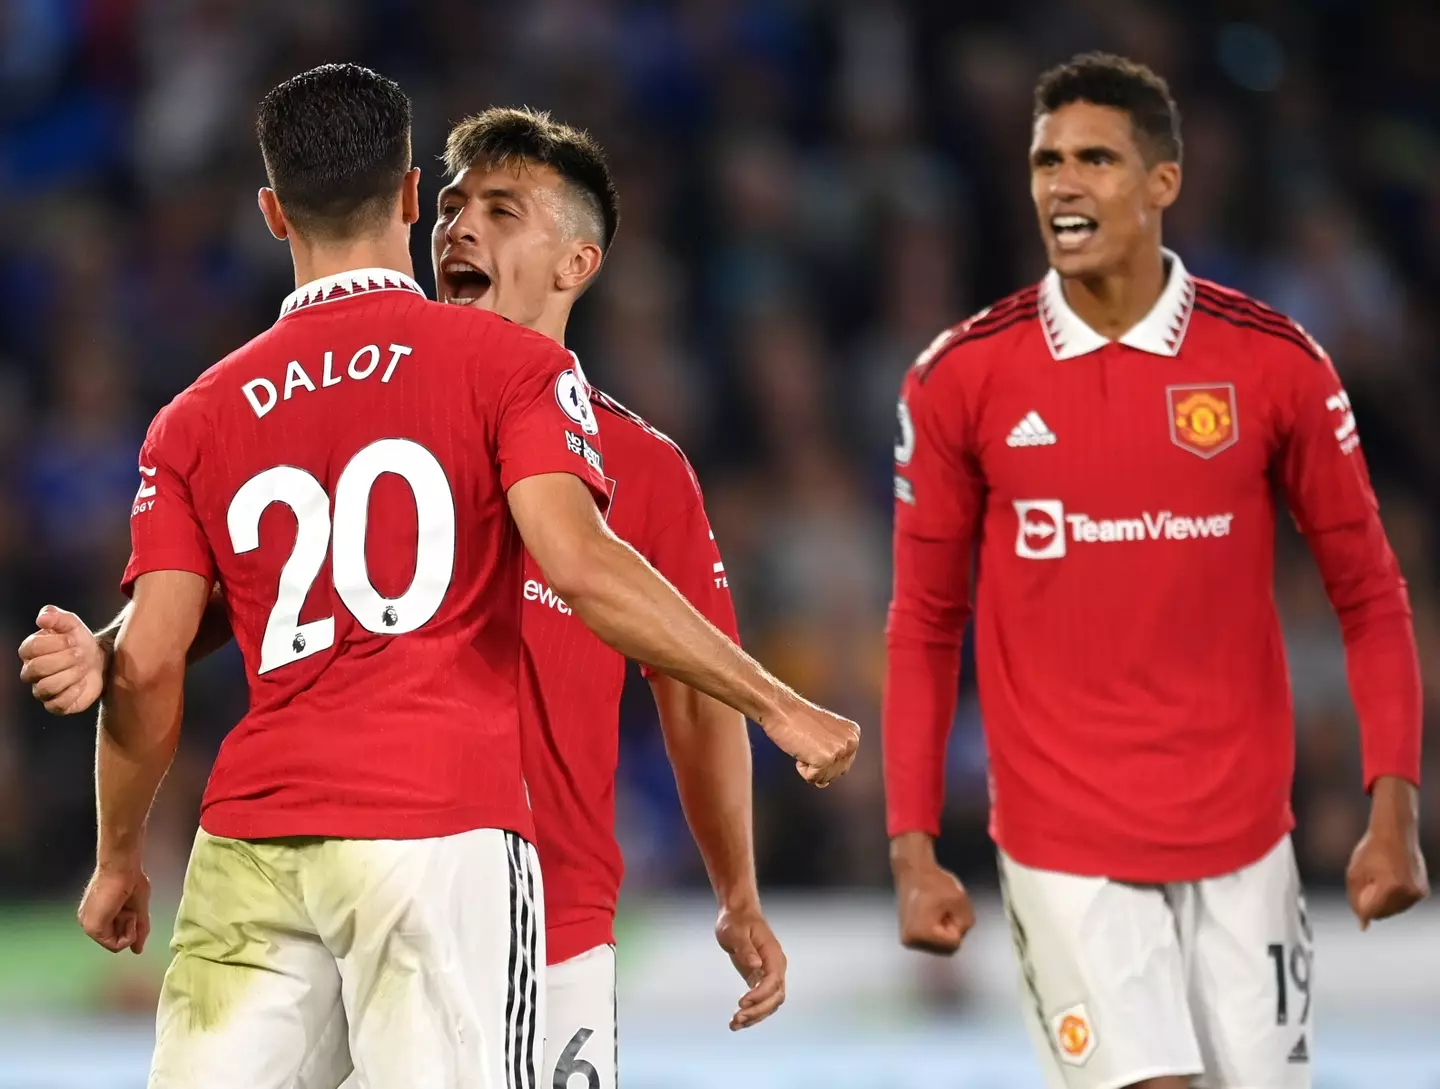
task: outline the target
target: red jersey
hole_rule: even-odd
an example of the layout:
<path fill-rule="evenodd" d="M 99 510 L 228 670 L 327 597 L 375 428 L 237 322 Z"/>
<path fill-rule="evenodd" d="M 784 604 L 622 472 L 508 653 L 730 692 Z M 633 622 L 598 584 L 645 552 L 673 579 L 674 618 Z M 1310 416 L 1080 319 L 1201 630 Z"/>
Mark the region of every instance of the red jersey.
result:
<path fill-rule="evenodd" d="M 620 699 L 625 677 L 625 659 L 598 639 L 549 588 L 534 561 L 527 557 L 525 565 L 523 635 L 525 688 L 537 711 L 524 730 L 524 764 L 535 813 L 537 846 L 544 873 L 548 962 L 559 963 L 614 939 L 614 917 L 624 868 L 615 833 L 615 782 L 618 753 Z M 602 423 L 604 468 L 613 495 L 607 518 L 611 529 L 640 553 L 724 634 L 738 640 L 728 581 L 705 512 L 698 481 L 679 447 L 600 391 L 592 391 L 593 404 Z"/>
<path fill-rule="evenodd" d="M 955 706 L 961 632 L 971 612 L 972 549 L 978 551 L 974 614 L 979 693 L 989 752 L 993 839 L 1018 862 L 1040 868 L 1144 882 L 1186 881 L 1233 871 L 1261 858 L 1292 826 L 1293 720 L 1285 655 L 1272 591 L 1277 489 L 1307 539 L 1343 628 L 1351 690 L 1362 729 L 1366 789 L 1382 774 L 1419 782 L 1420 684 L 1407 593 L 1380 522 L 1346 395 L 1327 356 L 1297 324 L 1241 294 L 1191 277 L 1168 252 L 1168 285 L 1150 314 L 1117 342 L 1101 338 L 1069 308 L 1055 274 L 938 337 L 904 379 L 896 457 L 895 585 L 889 618 L 884 737 L 889 832 L 939 831 L 945 746 Z"/>
<path fill-rule="evenodd" d="M 312 282 L 289 296 L 274 327 L 213 367 L 157 415 L 142 448 L 125 590 L 144 572 L 176 568 L 219 580 L 250 684 L 249 710 L 222 745 L 204 796 L 201 825 L 213 835 L 246 838 L 303 835 L 420 839 L 491 826 L 534 835 L 521 772 L 518 684 L 523 547 L 506 505 L 505 490 L 528 475 L 563 472 L 581 477 L 604 502 L 605 485 L 590 438 L 597 424 L 570 356 L 552 341 L 485 312 L 430 303 L 410 278 L 373 268 Z"/>

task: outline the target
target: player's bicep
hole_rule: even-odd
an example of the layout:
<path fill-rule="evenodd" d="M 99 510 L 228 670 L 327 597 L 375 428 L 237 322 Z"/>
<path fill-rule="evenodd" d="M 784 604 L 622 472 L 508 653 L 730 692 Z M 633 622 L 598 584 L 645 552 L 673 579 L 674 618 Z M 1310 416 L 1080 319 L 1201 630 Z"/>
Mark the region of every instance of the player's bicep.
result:
<path fill-rule="evenodd" d="M 566 472 L 551 472 L 524 476 L 509 487 L 506 493 L 509 509 L 527 549 L 550 583 L 563 598 L 583 575 L 598 545 L 613 537 L 596 503 L 594 493 L 576 476 Z"/>
<path fill-rule="evenodd" d="M 148 683 L 167 669 L 182 668 L 210 599 L 212 584 L 207 576 L 184 570 L 154 570 L 138 575 L 132 585 L 133 599 L 116 638 L 114 665 L 117 682 Z"/>
<path fill-rule="evenodd" d="M 969 539 L 974 530 L 983 494 L 983 484 L 969 448 L 968 423 L 958 397 L 946 397 L 931 385 L 923 384 L 912 373 L 906 381 L 897 405 L 897 436 L 894 450 L 895 470 L 895 515 L 897 527 L 924 538 Z"/>
<path fill-rule="evenodd" d="M 1361 449 L 1357 424 L 1349 398 L 1328 358 L 1309 360 L 1295 362 L 1290 381 L 1287 426 L 1279 456 L 1279 481 L 1298 526 L 1309 536 L 1363 523 L 1376 517 L 1377 505 Z"/>
<path fill-rule="evenodd" d="M 641 551 L 663 577 L 668 581 L 714 626 L 734 642 L 739 642 L 738 626 L 727 572 L 697 488 L 690 485 L 682 513 L 638 545 Z M 653 677 L 653 671 L 642 665 L 642 672 L 648 677 Z"/>
<path fill-rule="evenodd" d="M 893 546 L 894 590 L 891 619 L 910 617 L 930 628 L 948 628 L 962 623 L 968 606 L 969 574 L 972 550 L 984 498 L 984 482 L 970 450 L 967 421 L 958 397 L 942 397 L 932 388 L 919 382 L 912 371 L 898 405 L 899 432 L 895 449 L 896 496 Z"/>

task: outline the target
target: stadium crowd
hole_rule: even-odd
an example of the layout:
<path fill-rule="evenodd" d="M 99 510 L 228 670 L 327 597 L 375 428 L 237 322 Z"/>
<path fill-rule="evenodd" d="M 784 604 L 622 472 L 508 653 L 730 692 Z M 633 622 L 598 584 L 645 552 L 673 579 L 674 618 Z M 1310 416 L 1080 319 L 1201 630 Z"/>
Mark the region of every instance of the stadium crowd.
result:
<path fill-rule="evenodd" d="M 1259 23 L 1227 22 L 1205 5 L 1053 0 L 1024 5 L 798 0 L 533 0 L 528 5 L 260 0 L 34 0 L 0 7 L 0 646 L 18 644 L 40 606 L 52 601 L 102 624 L 118 609 L 136 451 L 152 413 L 204 368 L 269 324 L 293 281 L 285 247 L 265 233 L 253 202 L 263 175 L 252 132 L 255 101 L 268 85 L 323 60 L 355 59 L 397 79 L 413 98 L 424 199 L 433 200 L 447 125 L 491 103 L 528 103 L 591 130 L 609 150 L 622 194 L 622 224 L 608 269 L 577 310 L 572 343 L 594 382 L 674 437 L 697 464 L 748 646 L 787 681 L 877 733 L 889 556 L 893 402 L 906 364 L 940 330 L 1044 272 L 1024 175 L 1032 83 L 1041 68 L 1082 48 L 1111 48 L 1151 64 L 1169 79 L 1185 115 L 1186 184 L 1166 238 L 1196 274 L 1216 278 L 1290 313 L 1330 350 L 1352 396 L 1391 538 L 1410 583 L 1430 711 L 1440 704 L 1440 313 L 1430 304 L 1440 286 L 1440 71 L 1427 44 L 1440 39 L 1440 12 L 1397 2 L 1273 0 Z M 1366 816 L 1338 631 L 1303 545 L 1291 531 L 1279 543 L 1277 582 L 1296 692 L 1300 868 L 1313 887 L 1337 883 Z M 14 680 L 0 699 L 0 892 L 6 897 L 70 897 L 79 891 L 93 848 L 89 720 L 51 720 Z M 757 846 L 763 887 L 888 884 L 877 736 L 844 783 L 817 797 L 772 748 L 757 748 Z M 648 693 L 638 685 L 625 706 L 619 807 L 632 892 L 704 882 L 682 821 Z M 152 822 L 152 876 L 177 888 L 211 758 L 246 697 L 238 656 L 230 649 L 192 671 L 183 746 Z M 944 852 L 965 879 L 994 877 L 985 819 L 984 751 L 968 665 L 951 758 Z M 1174 620 L 1227 638 L 1227 620 L 1199 600 Z M 430 287 L 426 231 L 415 233 L 418 279 Z"/>

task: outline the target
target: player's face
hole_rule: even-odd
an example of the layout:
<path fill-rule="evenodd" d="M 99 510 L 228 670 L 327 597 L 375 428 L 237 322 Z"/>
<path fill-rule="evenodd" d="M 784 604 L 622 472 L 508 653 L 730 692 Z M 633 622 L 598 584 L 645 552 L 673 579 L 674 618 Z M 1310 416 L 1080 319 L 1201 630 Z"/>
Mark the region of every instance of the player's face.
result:
<path fill-rule="evenodd" d="M 1127 263 L 1129 257 L 1143 245 L 1158 245 L 1161 212 L 1179 195 L 1179 165 L 1172 162 L 1147 166 L 1136 140 L 1129 114 L 1118 109 L 1078 101 L 1041 116 L 1035 122 L 1030 158 L 1032 196 L 1050 264 L 1063 276 L 1102 275 Z"/>
<path fill-rule="evenodd" d="M 488 309 L 526 327 L 537 327 L 548 307 L 554 307 L 556 292 L 565 289 L 565 275 L 574 246 L 565 228 L 567 208 L 562 178 L 550 167 L 524 163 L 500 168 L 476 165 L 451 181 L 439 194 L 436 222 L 432 232 L 432 257 L 439 301 Z"/>

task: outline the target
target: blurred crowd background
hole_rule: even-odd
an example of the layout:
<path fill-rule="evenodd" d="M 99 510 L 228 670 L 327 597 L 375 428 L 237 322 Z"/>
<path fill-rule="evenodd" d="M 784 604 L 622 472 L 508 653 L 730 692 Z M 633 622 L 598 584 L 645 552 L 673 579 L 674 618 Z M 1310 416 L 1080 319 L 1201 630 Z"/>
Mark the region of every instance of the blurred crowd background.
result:
<path fill-rule="evenodd" d="M 678 440 L 698 467 L 749 647 L 790 682 L 867 726 L 870 746 L 850 777 L 823 795 L 805 788 L 769 745 L 757 745 L 757 843 L 764 886 L 879 886 L 888 881 L 877 732 L 889 542 L 894 398 L 905 366 L 938 331 L 1044 273 L 1025 176 L 1032 84 L 1043 69 L 1081 49 L 1109 48 L 1148 62 L 1169 79 L 1183 110 L 1187 181 L 1165 234 L 1194 272 L 1246 290 L 1300 320 L 1332 353 L 1351 394 L 1393 542 L 1410 582 L 1433 719 L 1440 687 L 1440 604 L 1436 583 L 1440 496 L 1440 309 L 1433 305 L 1440 282 L 1440 7 L 1400 0 L 1281 0 L 1148 4 L 1125 0 L 1031 0 L 1027 3 L 809 0 L 534 0 L 518 5 L 462 0 L 0 0 L 0 646 L 15 646 L 47 601 L 78 610 L 97 627 L 118 610 L 136 451 L 152 413 L 210 364 L 268 325 L 292 283 L 286 248 L 266 233 L 253 199 L 264 175 L 252 132 L 255 102 L 275 82 L 319 62 L 356 59 L 397 79 L 414 99 L 426 207 L 439 186 L 438 155 L 449 124 L 490 104 L 531 104 L 592 131 L 609 150 L 623 199 L 622 227 L 598 286 L 579 303 L 570 340 L 595 382 Z M 1291 533 L 1280 543 L 1277 584 L 1296 686 L 1301 867 L 1312 886 L 1337 885 L 1366 814 L 1338 631 L 1302 542 Z M 0 700 L 0 901 L 72 899 L 92 861 L 91 718 L 58 721 L 41 712 L 12 674 Z M 704 881 L 680 814 L 644 684 L 625 699 L 620 817 L 630 871 L 627 896 Z M 174 896 L 215 748 L 245 706 L 240 660 L 231 650 L 192 670 L 183 747 L 153 820 L 150 872 Z M 992 881 L 981 732 L 968 661 L 953 740 L 944 854 L 970 882 Z M 426 214 L 414 242 L 419 280 L 429 288 Z M 1225 617 L 1204 618 L 1225 639 Z"/>

